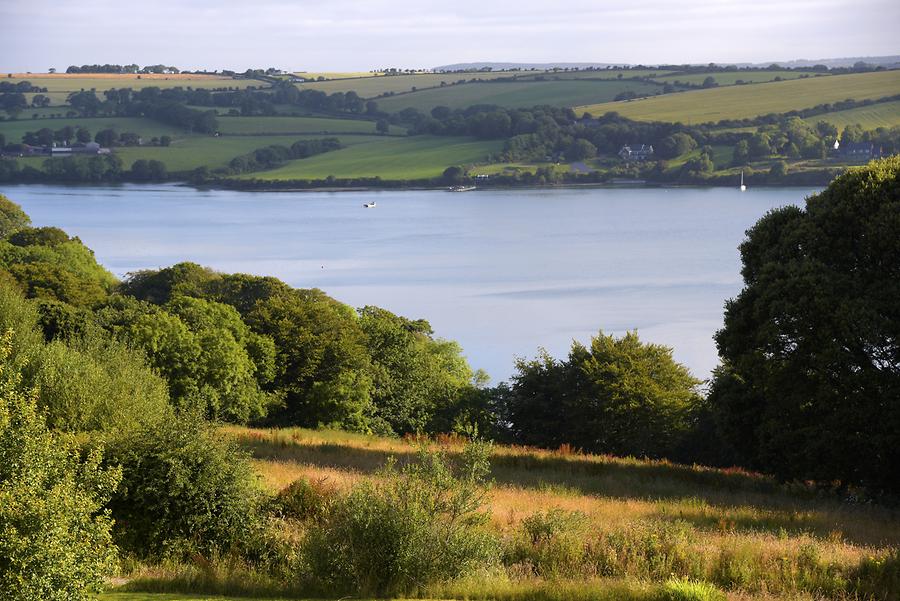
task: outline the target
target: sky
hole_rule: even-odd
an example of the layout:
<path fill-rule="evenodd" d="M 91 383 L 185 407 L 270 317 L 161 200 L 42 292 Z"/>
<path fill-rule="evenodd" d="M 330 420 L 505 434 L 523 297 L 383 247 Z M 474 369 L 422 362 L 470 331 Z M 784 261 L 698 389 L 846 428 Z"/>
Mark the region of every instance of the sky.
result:
<path fill-rule="evenodd" d="M 568 0 L 558 3 L 541 0 L 492 1 L 488 0 L 147 0 L 0 0 L 0 72 L 62 70 L 71 64 L 169 64 L 184 69 L 236 69 L 273 67 L 297 71 L 365 71 L 387 67 L 426 68 L 458 62 L 537 62 L 664 63 L 755 62 L 900 54 L 900 3 L 896 0 Z"/>

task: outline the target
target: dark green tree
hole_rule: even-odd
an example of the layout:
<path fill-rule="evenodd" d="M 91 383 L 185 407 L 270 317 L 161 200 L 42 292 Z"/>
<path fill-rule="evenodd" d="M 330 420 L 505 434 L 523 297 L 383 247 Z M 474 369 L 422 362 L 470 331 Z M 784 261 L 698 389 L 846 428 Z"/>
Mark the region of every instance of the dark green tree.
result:
<path fill-rule="evenodd" d="M 832 182 L 826 190 L 807 199 L 806 208 L 788 207 L 774 210 L 757 222 L 741 247 L 745 289 L 726 304 L 725 327 L 715 336 L 723 364 L 713 382 L 710 401 L 724 440 L 732 444 L 736 461 L 786 477 L 868 485 L 877 490 L 900 490 L 894 471 L 900 460 L 900 267 L 900 156 L 852 169 Z"/>

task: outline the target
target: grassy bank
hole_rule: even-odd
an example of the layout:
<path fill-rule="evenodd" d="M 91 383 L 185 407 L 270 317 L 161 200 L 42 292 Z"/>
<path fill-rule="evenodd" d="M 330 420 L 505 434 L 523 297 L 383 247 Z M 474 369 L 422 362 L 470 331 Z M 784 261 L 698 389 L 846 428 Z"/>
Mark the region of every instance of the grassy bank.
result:
<path fill-rule="evenodd" d="M 499 445 L 492 455 L 487 526 L 503 545 L 503 565 L 465 580 L 422 587 L 418 594 L 427 598 L 466 599 L 725 599 L 771 599 L 886 599 L 897 588 L 897 549 L 900 542 L 900 514 L 893 508 L 849 502 L 830 493 L 800 485 L 784 486 L 765 476 L 735 469 L 723 470 L 653 461 L 580 454 L 569 449 L 550 451 Z M 253 456 L 253 464 L 263 487 L 274 495 L 301 479 L 330 495 L 340 495 L 362 481 L 377 481 L 390 457 L 401 465 L 414 461 L 421 440 L 381 438 L 327 430 L 229 428 L 224 431 Z M 203 564 L 133 569 L 131 591 L 207 592 L 261 596 L 304 596 L 291 583 L 261 576 L 246 565 L 223 563 L 213 567 Z M 706 582 L 711 596 L 669 596 L 669 589 L 687 586 L 686 582 Z M 452 456 L 462 450 L 462 441 L 448 437 L 437 442 Z M 294 524 L 284 526 L 293 538 L 301 541 L 304 529 Z M 128 596 L 109 601 L 131 601 Z"/>

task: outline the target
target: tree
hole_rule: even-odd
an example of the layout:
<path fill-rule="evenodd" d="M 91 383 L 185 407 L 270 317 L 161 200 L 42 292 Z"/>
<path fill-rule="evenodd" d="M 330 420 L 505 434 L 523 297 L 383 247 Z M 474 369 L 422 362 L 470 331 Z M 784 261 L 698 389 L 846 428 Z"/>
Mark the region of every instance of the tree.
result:
<path fill-rule="evenodd" d="M 76 131 L 76 140 L 78 143 L 85 144 L 91 141 L 92 138 L 89 130 L 85 128 L 81 127 Z"/>
<path fill-rule="evenodd" d="M 566 150 L 566 157 L 571 160 L 580 161 L 596 157 L 597 153 L 597 148 L 590 141 L 580 138 L 574 141 Z"/>
<path fill-rule="evenodd" d="M 683 132 L 679 132 L 666 137 L 660 142 L 658 152 L 662 158 L 670 159 L 678 157 L 692 151 L 697 148 L 697 144 L 693 137 Z"/>
<path fill-rule="evenodd" d="M 703 81 L 701 85 L 702 85 L 703 88 L 709 88 L 718 86 L 718 84 L 715 79 L 715 78 L 711 76 L 707 76 Z"/>
<path fill-rule="evenodd" d="M 379 119 L 376 123 L 376 131 L 381 134 L 388 134 L 390 127 L 389 122 L 385 119 Z"/>
<path fill-rule="evenodd" d="M 634 331 L 618 339 L 600 332 L 587 347 L 574 342 L 567 360 L 557 361 L 545 353 L 532 361 L 518 360 L 511 390 L 505 400 L 506 418 L 510 424 L 514 440 L 521 443 L 554 448 L 566 443 L 591 452 L 656 457 L 672 455 L 689 429 L 693 413 L 700 404 L 699 383 L 686 368 L 673 360 L 671 348 L 641 343 Z"/>
<path fill-rule="evenodd" d="M 450 166 L 444 170 L 442 175 L 444 182 L 451 185 L 456 184 L 463 180 L 466 176 L 465 170 L 459 166 Z"/>
<path fill-rule="evenodd" d="M 778 179 L 785 177 L 788 173 L 788 169 L 787 165 L 785 161 L 776 161 L 772 166 L 769 173 L 770 177 Z"/>
<path fill-rule="evenodd" d="M 900 344 L 900 269 L 900 156 L 851 170 L 834 180 L 826 190 L 807 199 L 806 208 L 786 207 L 772 211 L 756 223 L 741 246 L 744 289 L 726 304 L 725 325 L 715 336 L 722 364 L 713 381 L 710 400 L 723 440 L 731 442 L 736 461 L 784 477 L 861 484 L 876 490 L 900 491 L 893 469 L 900 463 Z"/>
<path fill-rule="evenodd" d="M 7 601 L 86 601 L 95 598 L 94 592 L 102 587 L 104 578 L 115 568 L 116 552 L 111 539 L 112 522 L 103 507 L 120 480 L 120 472 L 115 469 L 102 469 L 100 450 L 89 452 L 83 460 L 72 439 L 55 435 L 48 429 L 31 393 L 21 389 L 21 374 L 9 368 L 11 331 L 0 339 L 0 533 L 0 589 Z"/>
<path fill-rule="evenodd" d="M 765 133 L 757 133 L 750 139 L 749 146 L 749 153 L 751 158 L 755 159 L 764 158 L 772 154 L 771 139 L 769 135 Z"/>
<path fill-rule="evenodd" d="M 114 129 L 109 128 L 99 131 L 95 136 L 94 141 L 102 147 L 112 147 L 117 145 L 119 137 L 117 133 Z"/>
<path fill-rule="evenodd" d="M 745 140 L 740 140 L 735 146 L 732 159 L 732 164 L 740 166 L 749 164 L 750 160 L 750 150 L 748 142 Z"/>
<path fill-rule="evenodd" d="M 4 195 L 0 194 L 0 238 L 5 238 L 14 233 L 29 226 L 31 222 L 30 217 L 24 212 L 20 206 L 12 201 Z"/>

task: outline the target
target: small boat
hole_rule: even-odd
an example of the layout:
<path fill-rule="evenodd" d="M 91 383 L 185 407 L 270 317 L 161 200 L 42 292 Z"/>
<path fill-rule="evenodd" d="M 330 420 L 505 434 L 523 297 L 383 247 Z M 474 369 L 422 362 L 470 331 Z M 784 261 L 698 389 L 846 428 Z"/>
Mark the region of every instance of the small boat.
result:
<path fill-rule="evenodd" d="M 745 184 L 744 185 L 743 171 L 742 169 L 741 174 L 740 192 L 741 191 L 746 191 L 747 188 Z"/>
<path fill-rule="evenodd" d="M 364 202 L 363 207 L 368 208 L 376 208 L 376 201 L 372 201 L 372 202 L 365 203 Z"/>
<path fill-rule="evenodd" d="M 474 186 L 469 186 L 460 185 L 456 186 L 452 186 L 448 188 L 448 191 L 455 192 L 465 192 L 474 190 L 477 188 Z"/>

